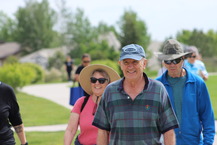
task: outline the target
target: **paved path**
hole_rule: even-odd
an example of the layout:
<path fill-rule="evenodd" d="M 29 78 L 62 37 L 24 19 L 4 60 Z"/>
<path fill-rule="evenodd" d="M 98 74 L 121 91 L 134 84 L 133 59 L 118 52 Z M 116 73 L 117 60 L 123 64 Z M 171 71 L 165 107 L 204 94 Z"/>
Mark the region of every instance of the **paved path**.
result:
<path fill-rule="evenodd" d="M 30 94 L 39 97 L 45 98 L 63 106 L 71 110 L 73 106 L 69 105 L 70 91 L 70 86 L 73 84 L 70 82 L 68 82 L 66 83 L 51 84 L 33 85 L 24 87 L 20 90 L 28 94 Z"/>
<path fill-rule="evenodd" d="M 66 83 L 50 84 L 35 85 L 29 86 L 27 86 L 22 88 L 21 91 L 35 96 L 45 98 L 63 106 L 71 110 L 73 106 L 69 105 L 70 90 L 70 86 L 73 84 L 69 82 Z M 63 131 L 66 129 L 66 125 L 68 124 L 62 124 L 58 125 L 41 126 L 29 127 L 25 127 L 26 132 L 31 131 L 43 131 L 47 132 L 54 131 Z M 217 145 L 217 134 L 215 137 L 215 141 L 214 145 Z M 216 126 L 215 124 L 216 131 L 217 133 L 217 121 L 215 121 Z"/>

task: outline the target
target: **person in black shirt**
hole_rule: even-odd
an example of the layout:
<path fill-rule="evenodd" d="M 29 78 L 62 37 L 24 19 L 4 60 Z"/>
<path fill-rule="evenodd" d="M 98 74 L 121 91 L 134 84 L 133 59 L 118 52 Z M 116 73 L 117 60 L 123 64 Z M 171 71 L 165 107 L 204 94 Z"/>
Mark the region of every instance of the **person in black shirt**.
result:
<path fill-rule="evenodd" d="M 4 83 L 0 82 L 0 145 L 15 145 L 15 141 L 14 137 L 13 132 L 11 129 L 11 127 L 12 125 L 21 143 L 21 145 L 28 145 L 25 134 L 24 130 L 24 126 L 22 120 L 19 109 L 19 106 L 17 102 L 16 97 L 12 88 L 12 87 Z"/>
<path fill-rule="evenodd" d="M 82 58 L 82 62 L 81 65 L 79 65 L 75 73 L 75 79 L 74 80 L 78 82 L 79 82 L 79 75 L 82 69 L 90 64 L 91 60 L 91 56 L 90 55 L 85 53 L 84 55 L 83 53 L 81 60 Z M 89 94 L 84 91 L 84 96 L 89 96 Z M 80 82 L 79 85 L 80 87 Z"/>
<path fill-rule="evenodd" d="M 67 72 L 68 80 L 69 81 L 73 80 L 71 78 L 71 73 L 73 69 L 73 62 L 70 56 L 67 56 L 65 63 L 64 61 L 66 72 Z"/>

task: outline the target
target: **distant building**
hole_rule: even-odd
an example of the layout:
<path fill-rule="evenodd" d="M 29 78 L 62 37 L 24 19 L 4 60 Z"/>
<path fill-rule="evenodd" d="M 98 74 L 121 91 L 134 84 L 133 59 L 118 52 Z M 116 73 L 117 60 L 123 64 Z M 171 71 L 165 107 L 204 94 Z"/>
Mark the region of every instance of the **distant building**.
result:
<path fill-rule="evenodd" d="M 19 43 L 13 42 L 2 42 L 1 40 L 0 47 L 0 66 L 4 63 L 5 59 L 10 56 L 17 55 L 21 50 L 21 45 Z"/>
<path fill-rule="evenodd" d="M 59 51 L 60 52 L 64 54 L 65 55 L 67 54 L 68 50 L 66 47 L 62 47 L 58 48 L 52 48 L 42 49 L 40 50 L 25 56 L 20 59 L 20 62 L 26 63 L 25 62 L 33 63 L 37 64 L 41 66 L 45 69 L 48 67 L 48 63 L 49 57 L 55 56 L 54 55 L 55 53 Z"/>
<path fill-rule="evenodd" d="M 148 50 L 152 52 L 152 56 L 149 58 L 148 59 L 148 66 L 150 70 L 159 70 L 161 67 L 161 63 L 158 59 L 154 54 L 154 52 L 159 52 L 162 44 L 162 42 L 156 41 L 152 41 L 149 45 L 147 49 Z"/>
<path fill-rule="evenodd" d="M 117 51 L 119 51 L 120 47 L 121 49 L 121 44 L 113 32 L 107 32 L 109 33 L 101 34 L 98 39 L 100 41 L 104 40 L 107 41 L 109 46 L 112 47 Z"/>

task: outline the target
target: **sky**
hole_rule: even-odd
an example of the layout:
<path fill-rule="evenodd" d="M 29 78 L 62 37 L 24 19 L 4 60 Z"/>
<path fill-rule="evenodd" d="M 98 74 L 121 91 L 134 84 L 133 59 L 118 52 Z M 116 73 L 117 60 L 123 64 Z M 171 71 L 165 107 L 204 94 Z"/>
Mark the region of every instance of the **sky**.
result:
<path fill-rule="evenodd" d="M 217 10 L 217 0 L 66 0 L 67 7 L 72 9 L 75 13 L 76 8 L 80 8 L 84 10 L 85 16 L 87 16 L 90 21 L 92 25 L 97 26 L 99 22 L 103 22 L 109 25 L 114 25 L 117 29 L 118 27 L 117 23 L 126 10 L 131 10 L 137 13 L 138 18 L 143 21 L 144 21 L 148 29 L 148 32 L 151 36 L 152 40 L 159 41 L 164 41 L 168 37 L 172 36 L 173 37 L 179 32 L 183 30 L 183 29 L 192 31 L 193 29 L 202 30 L 206 32 L 211 29 L 217 32 L 217 16 L 216 18 Z M 7 14 L 8 16 L 13 17 L 13 14 L 17 11 L 18 7 L 22 7 L 25 6 L 25 0 L 1 0 L 0 6 L 0 10 Z M 48 0 L 52 8 L 57 9 L 57 5 L 61 0 Z"/>

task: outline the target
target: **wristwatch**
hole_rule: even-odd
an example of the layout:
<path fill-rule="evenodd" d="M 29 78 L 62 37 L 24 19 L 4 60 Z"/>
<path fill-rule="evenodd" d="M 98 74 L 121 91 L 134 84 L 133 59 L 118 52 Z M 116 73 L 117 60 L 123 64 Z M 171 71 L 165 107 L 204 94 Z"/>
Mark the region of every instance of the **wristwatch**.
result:
<path fill-rule="evenodd" d="M 24 143 L 26 144 L 20 144 L 23 145 L 28 145 L 28 142 Z"/>

